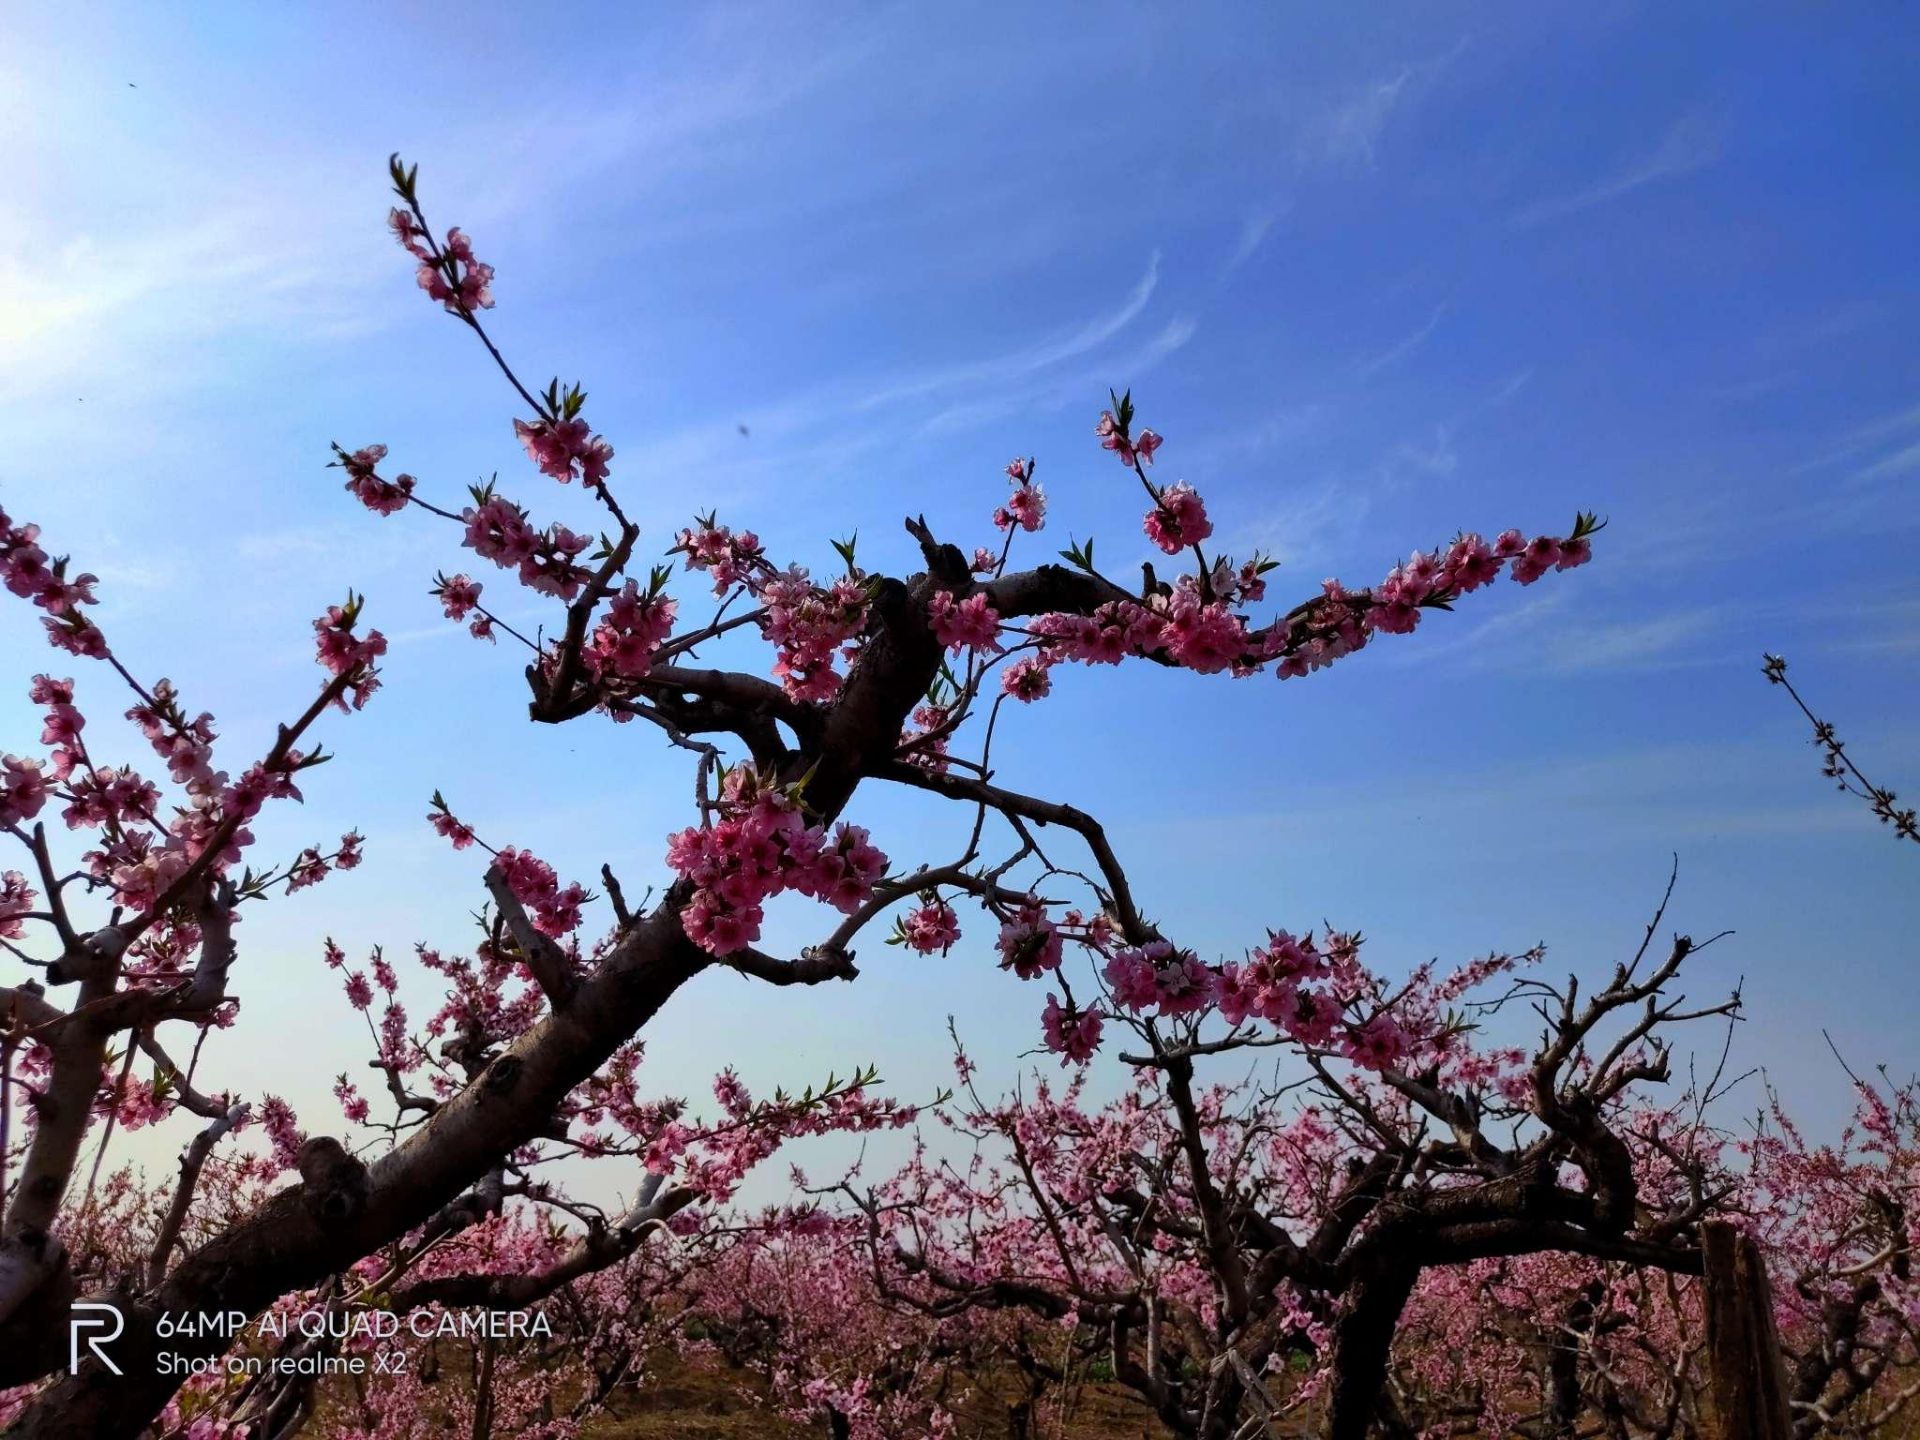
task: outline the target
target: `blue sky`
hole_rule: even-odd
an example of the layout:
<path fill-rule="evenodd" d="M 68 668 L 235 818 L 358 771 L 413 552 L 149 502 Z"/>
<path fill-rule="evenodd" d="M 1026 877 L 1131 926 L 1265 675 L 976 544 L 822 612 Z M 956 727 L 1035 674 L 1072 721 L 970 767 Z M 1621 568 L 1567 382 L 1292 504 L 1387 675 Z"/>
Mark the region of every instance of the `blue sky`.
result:
<path fill-rule="evenodd" d="M 371 864 L 248 921 L 242 977 L 252 1031 L 221 1038 L 221 1078 L 283 1091 L 321 1115 L 331 1072 L 361 1063 L 317 943 L 459 942 L 479 867 L 445 852 L 419 821 L 436 786 L 490 839 L 529 845 L 583 878 L 611 860 L 634 891 L 661 880 L 662 836 L 688 819 L 686 766 L 637 730 L 529 727 L 515 657 L 467 642 L 424 594 L 432 570 L 464 563 L 443 531 L 359 513 L 324 467 L 329 442 L 380 442 L 440 497 L 489 472 L 549 516 L 568 512 L 511 443 L 509 397 L 466 334 L 422 300 L 382 226 L 389 150 L 418 161 L 430 218 L 465 226 L 499 273 L 493 331 L 529 376 L 582 379 L 628 506 L 659 544 L 698 509 L 758 530 L 778 557 L 830 565 L 826 540 L 858 529 L 868 565 L 911 564 L 899 517 L 921 510 L 956 543 L 980 543 L 1010 454 L 1036 454 L 1053 515 L 1031 558 L 1092 532 L 1116 571 L 1144 549 L 1137 491 L 1090 437 L 1108 386 L 1131 386 L 1167 473 L 1201 488 L 1229 550 L 1272 549 L 1286 600 L 1334 573 L 1362 583 L 1460 528 L 1560 530 L 1580 507 L 1609 517 L 1593 566 L 1524 591 L 1505 585 L 1304 683 L 1074 671 L 1002 741 L 1003 777 L 1103 812 L 1150 911 L 1207 954 L 1234 954 L 1270 924 L 1360 927 L 1385 968 L 1548 941 L 1554 965 L 1597 969 L 1630 949 L 1678 852 L 1680 927 L 1738 933 L 1700 958 L 1696 994 L 1746 979 L 1752 1017 L 1738 1043 L 1817 1122 L 1845 1103 L 1822 1027 L 1856 1063 L 1911 1068 L 1920 871 L 1858 805 L 1827 790 L 1796 713 L 1759 676 L 1760 652 L 1777 649 L 1878 779 L 1920 793 L 1920 503 L 1918 26 L 1892 6 L 1569 7 L 799 7 L 549 12 L 496 6 L 255 7 L 193 17 L 128 5 L 0 19 L 0 434 L 0 502 L 103 577 L 101 622 L 146 673 L 166 672 L 249 753 L 312 688 L 308 619 L 352 584 L 395 643 L 377 704 L 326 731 L 342 758 L 266 836 L 286 848 L 360 825 Z M 860 983 L 796 996 L 703 976 L 649 1036 L 658 1084 L 696 1089 L 729 1058 L 762 1087 L 870 1059 L 907 1095 L 943 1079 L 943 1016 L 1003 1065 L 1036 1039 L 1039 994 L 994 971 L 979 936 L 943 962 L 873 950 Z M 45 655 L 19 607 L 1 611 L 0 749 L 28 749 L 38 730 L 21 689 Z M 863 795 L 854 812 L 900 862 L 934 857 L 951 823 L 900 796 Z M 775 942 L 816 939 L 818 915 L 780 913 Z"/>

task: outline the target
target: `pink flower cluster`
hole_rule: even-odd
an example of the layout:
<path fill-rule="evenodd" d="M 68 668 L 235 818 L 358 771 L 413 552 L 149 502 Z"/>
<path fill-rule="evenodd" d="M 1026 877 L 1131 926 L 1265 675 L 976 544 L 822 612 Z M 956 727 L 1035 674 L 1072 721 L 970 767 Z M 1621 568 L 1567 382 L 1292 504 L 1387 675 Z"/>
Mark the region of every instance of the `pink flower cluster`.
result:
<path fill-rule="evenodd" d="M 105 829 L 98 848 L 82 853 L 87 873 L 112 890 L 117 904 L 145 911 L 192 864 L 217 844 L 211 863 L 216 873 L 238 860 L 253 838 L 245 826 L 271 798 L 301 798 L 292 778 L 304 762 L 300 751 L 289 750 L 273 771 L 255 763 L 234 783 L 212 766 L 213 721 L 205 712 L 189 721 L 170 682 L 159 680 L 126 714 L 168 766 L 172 780 L 186 791 L 186 801 L 163 823 L 159 788 L 129 767 L 94 766 L 81 738 L 86 721 L 75 705 L 73 681 L 37 675 L 29 694 L 48 711 L 41 736 L 51 747 L 52 774 L 41 761 L 0 755 L 0 824 L 14 824 L 37 815 L 52 798 L 64 800 L 63 818 L 70 829 Z M 359 836 L 348 835 L 331 861 L 310 850 L 296 859 L 283 877 L 293 889 L 315 882 L 333 868 L 349 868 L 359 860 Z M 323 640 L 323 653 L 336 642 Z"/>
<path fill-rule="evenodd" d="M 715 1080 L 714 1090 L 728 1116 L 724 1124 L 699 1129 L 676 1120 L 663 1125 L 645 1153 L 648 1168 L 662 1174 L 678 1168 L 684 1183 L 710 1201 L 721 1204 L 730 1199 L 746 1174 L 791 1138 L 837 1133 L 865 1133 L 910 1125 L 920 1111 L 868 1093 L 867 1084 L 858 1081 L 811 1099 L 790 1100 L 782 1096 L 766 1102 L 755 1102 L 737 1076 L 728 1071 Z"/>
<path fill-rule="evenodd" d="M 912 910 L 901 920 L 897 934 L 901 943 L 921 954 L 945 953 L 961 938 L 956 913 L 951 906 L 939 900 L 931 900 Z"/>
<path fill-rule="evenodd" d="M 562 887 L 552 866 L 532 853 L 506 846 L 497 852 L 493 865 L 514 897 L 531 912 L 535 929 L 550 937 L 557 938 L 578 929 L 582 921 L 581 906 L 591 897 L 577 881 Z"/>
<path fill-rule="evenodd" d="M 113 1076 L 96 1098 L 96 1108 L 102 1115 L 111 1115 L 119 1127 L 128 1131 L 136 1131 L 165 1118 L 174 1108 L 174 1102 L 160 1094 L 156 1084 L 133 1075 Z"/>
<path fill-rule="evenodd" d="M 462 822 L 442 806 L 438 806 L 427 818 L 437 834 L 448 840 L 455 851 L 462 850 L 475 844 L 475 834 L 471 827 Z"/>
<path fill-rule="evenodd" d="M 1085 616 L 1063 612 L 1041 614 L 1028 623 L 1028 633 L 1044 643 L 1040 653 L 1048 664 L 1068 660 L 1089 664 L 1117 664 L 1127 656 L 1151 655 L 1159 646 L 1162 628 L 1158 619 L 1144 607 L 1127 599 L 1104 603 Z"/>
<path fill-rule="evenodd" d="M 863 586 L 851 577 L 843 577 L 825 590 L 814 585 L 804 567 L 794 566 L 763 581 L 757 594 L 766 611 L 761 623 L 762 633 L 777 649 L 774 671 L 789 695 L 801 700 L 826 701 L 837 693 L 841 677 L 833 666 L 838 652 L 865 629 L 869 599 Z"/>
<path fill-rule="evenodd" d="M 446 617 L 457 622 L 467 621 L 470 634 L 477 638 L 494 641 L 492 618 L 483 611 L 479 612 L 479 600 L 484 587 L 463 572 L 450 577 L 438 576 L 430 593 L 440 600 Z"/>
<path fill-rule="evenodd" d="M 1208 538 L 1214 532 L 1202 499 L 1187 482 L 1181 481 L 1158 492 L 1155 506 L 1145 516 L 1143 528 L 1148 537 L 1165 553 L 1173 555 Z M 1144 432 L 1142 439 L 1153 432 Z"/>
<path fill-rule="evenodd" d="M 736 584 L 753 582 L 768 566 L 758 536 L 750 531 L 735 532 L 716 523 L 713 516 L 699 517 L 696 527 L 681 529 L 675 547 L 686 555 L 685 566 L 689 571 L 703 571 L 712 578 L 714 595 L 723 595 Z"/>
<path fill-rule="evenodd" d="M 1043 1040 L 1048 1049 L 1063 1056 L 1063 1064 L 1085 1062 L 1099 1049 L 1103 1031 L 1103 1018 L 1097 1009 L 1080 1009 L 1070 1004 L 1062 1006 L 1055 995 L 1050 993 L 1042 1017 Z"/>
<path fill-rule="evenodd" d="M 996 944 L 1000 954 L 1000 968 L 1011 970 L 1023 980 L 1031 980 L 1043 973 L 1057 969 L 1062 959 L 1062 936 L 1037 896 L 1029 894 L 1015 912 L 1003 922 Z"/>
<path fill-rule="evenodd" d="M 628 678 L 643 677 L 650 669 L 654 653 L 671 632 L 677 603 L 654 590 L 643 594 L 635 580 L 628 578 L 622 590 L 614 594 L 582 657 L 595 675 Z"/>
<path fill-rule="evenodd" d="M 104 658 L 108 651 L 103 635 L 78 607 L 97 603 L 93 590 L 98 578 L 90 573 L 67 577 L 65 559 L 51 560 L 38 542 L 39 526 L 31 524 L 14 525 L 4 510 L 0 510 L 0 583 L 14 595 L 27 599 L 49 613 L 43 620 L 51 644 L 72 654 L 88 658 Z"/>
<path fill-rule="evenodd" d="M 341 1105 L 343 1115 L 351 1124 L 365 1124 L 369 1118 L 370 1108 L 368 1101 L 364 1098 L 346 1075 L 342 1074 L 336 1080 L 333 1093 Z"/>
<path fill-rule="evenodd" d="M 1162 437 L 1150 429 L 1143 429 L 1137 437 L 1129 437 L 1130 407 L 1123 406 L 1121 418 L 1117 418 L 1113 410 L 1103 411 L 1096 427 L 1096 434 L 1100 437 L 1103 448 L 1113 452 L 1122 463 L 1131 467 L 1137 464 L 1151 464 L 1155 453 L 1162 443 Z"/>
<path fill-rule="evenodd" d="M 346 606 L 332 606 L 313 622 L 316 638 L 316 656 L 319 664 L 334 676 L 353 675 L 350 685 L 353 709 L 360 709 L 379 687 L 378 671 L 372 663 L 386 653 L 387 641 L 380 631 L 370 629 L 363 637 L 353 633 L 359 611 L 359 602 L 351 596 Z"/>
<path fill-rule="evenodd" d="M 41 761 L 10 755 L 0 756 L 0 826 L 13 826 L 32 820 L 42 810 L 51 791 Z"/>
<path fill-rule="evenodd" d="M 794 795 L 762 779 L 750 766 L 739 766 L 726 773 L 718 823 L 682 830 L 669 838 L 667 862 L 674 871 L 697 888 L 682 916 L 687 935 L 710 953 L 724 956 L 746 947 L 759 937 L 765 899 L 788 890 L 818 899 L 847 914 L 857 910 L 886 872 L 887 860 L 861 827 L 840 822 L 830 838 L 823 827 L 808 825 Z"/>
<path fill-rule="evenodd" d="M 1359 965 L 1357 937 L 1330 931 L 1319 946 L 1311 934 L 1297 937 L 1284 930 L 1270 931 L 1266 945 L 1252 949 L 1244 963 L 1225 963 L 1217 971 L 1163 940 L 1115 952 L 1103 971 L 1116 1009 L 1165 1017 L 1217 1012 L 1232 1027 L 1256 1017 L 1277 1026 L 1302 1046 L 1335 1049 L 1356 1066 L 1376 1071 L 1400 1065 L 1414 1047 L 1418 1035 L 1440 1027 L 1432 1002 L 1438 994 L 1457 995 L 1462 985 L 1512 963 L 1502 957 L 1465 972 L 1473 978 L 1427 993 L 1424 970 L 1396 1007 L 1367 1009 L 1365 1002 L 1379 992 L 1377 982 Z"/>
<path fill-rule="evenodd" d="M 376 467 L 387 453 L 386 445 L 374 444 L 350 453 L 335 448 L 339 458 L 334 462 L 345 469 L 349 477 L 344 487 L 368 509 L 381 516 L 390 516 L 405 508 L 416 485 L 415 477 L 402 473 L 390 482 L 377 475 Z"/>
<path fill-rule="evenodd" d="M 364 839 L 356 832 L 348 832 L 341 837 L 339 848 L 332 857 L 323 856 L 317 847 L 310 847 L 302 851 L 289 866 L 285 876 L 288 895 L 320 882 L 334 870 L 352 870 L 363 860 L 359 848 Z"/>
<path fill-rule="evenodd" d="M 1030 458 L 1016 458 L 1005 469 L 1014 489 L 1007 501 L 993 513 L 993 523 L 1000 531 L 1009 531 L 1016 525 L 1030 533 L 1043 528 L 1046 506 L 1044 493 L 1032 480 L 1035 462 Z"/>
<path fill-rule="evenodd" d="M 946 774 L 950 768 L 949 741 L 952 733 L 944 730 L 953 716 L 947 706 L 928 702 L 917 707 L 911 717 L 913 725 L 903 728 L 900 753 L 907 763 L 933 774 Z"/>
<path fill-rule="evenodd" d="M 464 545 L 502 568 L 517 568 L 520 582 L 540 593 L 571 602 L 590 578 L 589 572 L 575 561 L 589 546 L 590 539 L 556 523 L 543 532 L 534 529 L 522 508 L 500 496 L 487 494 L 460 515 L 466 527 Z"/>
<path fill-rule="evenodd" d="M 68 803 L 62 817 L 70 829 L 84 828 L 126 823 L 155 823 L 160 797 L 158 788 L 128 767 L 101 767 L 76 769 L 65 775 Z"/>
<path fill-rule="evenodd" d="M 544 418 L 534 422 L 514 421 L 515 434 L 541 473 L 565 484 L 577 476 L 588 486 L 604 486 L 614 448 L 600 435 L 591 433 L 588 424 L 577 416 L 558 420 Z"/>
<path fill-rule="evenodd" d="M 185 786 L 190 793 L 203 794 L 214 786 L 215 776 L 212 767 L 213 717 L 205 711 L 189 722 L 180 708 L 177 693 L 170 681 L 161 678 L 150 691 L 150 702 L 140 702 L 125 712 L 167 766 L 172 782 Z M 37 677 L 35 699 L 39 701 L 38 683 Z"/>
<path fill-rule="evenodd" d="M 468 238 L 458 226 L 449 230 L 444 245 L 435 253 L 430 236 L 420 227 L 414 214 L 396 207 L 389 213 L 389 226 L 399 243 L 419 261 L 416 276 L 419 287 L 454 314 L 494 307 L 491 285 L 495 273 L 492 266 L 476 260 Z"/>
<path fill-rule="evenodd" d="M 1208 1008 L 1216 1001 L 1216 975 L 1190 951 L 1178 949 L 1163 939 L 1117 951 L 1108 961 L 1103 972 L 1116 1008 L 1169 1016 L 1191 1015 Z"/>
<path fill-rule="evenodd" d="M 283 1098 L 273 1095 L 266 1095 L 257 1111 L 271 1146 L 274 1159 L 281 1169 L 292 1169 L 296 1165 L 299 1149 L 307 1137 L 299 1128 L 296 1114 Z"/>
<path fill-rule="evenodd" d="M 1128 599 L 1107 602 L 1086 616 L 1064 613 L 1038 615 L 1028 626 L 1029 633 L 1044 642 L 1041 654 L 1046 664 L 1069 660 L 1092 664 L 1117 664 L 1123 657 L 1161 654 L 1184 667 L 1206 675 L 1226 670 L 1247 674 L 1259 661 L 1258 643 L 1246 629 L 1244 621 L 1224 600 L 1205 598 L 1193 576 L 1182 576 L 1168 593 L 1155 595 L 1145 607 Z"/>
<path fill-rule="evenodd" d="M 1369 592 L 1350 592 L 1336 580 L 1325 581 L 1323 596 L 1290 621 L 1275 625 L 1267 634 L 1269 656 L 1277 660 L 1276 674 L 1283 679 L 1310 673 L 1363 647 L 1374 633 L 1406 634 L 1417 628 L 1423 609 L 1446 604 L 1491 582 L 1508 566 L 1517 583 L 1531 584 L 1551 569 L 1572 569 L 1591 560 L 1590 534 L 1599 527 L 1589 515 L 1578 518 L 1574 535 L 1561 539 L 1540 535 L 1528 541 L 1519 530 L 1506 530 L 1491 545 L 1476 533 L 1463 533 L 1443 552 L 1416 552 Z"/>
<path fill-rule="evenodd" d="M 24 931 L 24 917 L 34 909 L 38 894 L 27 882 L 24 875 L 16 871 L 0 872 L 0 939 L 19 939 Z"/>
<path fill-rule="evenodd" d="M 1013 662 L 1002 672 L 1001 685 L 1003 694 L 1025 703 L 1032 703 L 1047 696 L 1051 689 L 1050 667 L 1046 658 L 1036 655 L 1027 655 Z"/>
<path fill-rule="evenodd" d="M 941 590 L 931 595 L 927 607 L 928 618 L 936 639 L 953 654 L 969 649 L 996 655 L 1001 649 L 996 640 L 1000 618 L 990 605 L 984 592 L 977 592 L 957 602 L 949 591 Z"/>

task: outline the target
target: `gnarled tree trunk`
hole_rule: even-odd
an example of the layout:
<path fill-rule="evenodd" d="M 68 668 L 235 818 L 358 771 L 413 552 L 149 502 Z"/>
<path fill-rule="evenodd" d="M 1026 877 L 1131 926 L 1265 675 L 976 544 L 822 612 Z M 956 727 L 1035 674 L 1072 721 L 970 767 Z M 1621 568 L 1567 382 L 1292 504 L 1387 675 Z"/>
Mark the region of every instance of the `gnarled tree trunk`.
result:
<path fill-rule="evenodd" d="M 1790 1440 L 1793 1435 L 1781 1349 L 1774 1321 L 1771 1292 L 1763 1257 L 1751 1237 L 1724 1221 L 1707 1221 L 1702 1227 L 1705 1274 L 1706 1333 L 1713 1408 L 1712 1434 L 1719 1440 Z"/>

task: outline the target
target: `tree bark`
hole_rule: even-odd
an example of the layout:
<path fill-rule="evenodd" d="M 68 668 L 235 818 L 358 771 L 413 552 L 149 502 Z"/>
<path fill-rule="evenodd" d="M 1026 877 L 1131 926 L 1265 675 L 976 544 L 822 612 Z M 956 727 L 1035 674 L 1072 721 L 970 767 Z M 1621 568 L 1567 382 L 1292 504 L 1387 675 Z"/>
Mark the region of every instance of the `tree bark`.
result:
<path fill-rule="evenodd" d="M 1324 1440 L 1363 1440 L 1372 1425 L 1383 1389 L 1394 1334 L 1418 1274 L 1417 1268 L 1383 1257 L 1351 1286 L 1335 1328 L 1331 1351 L 1327 1409 L 1322 1431 Z"/>
<path fill-rule="evenodd" d="M 1717 1440 L 1790 1440 L 1793 1436 L 1781 1350 L 1775 1326 L 1771 1293 L 1764 1261 L 1752 1238 L 1725 1221 L 1708 1221 L 1701 1226 L 1705 1265 L 1706 1336 L 1713 1408 L 1711 1435 Z"/>

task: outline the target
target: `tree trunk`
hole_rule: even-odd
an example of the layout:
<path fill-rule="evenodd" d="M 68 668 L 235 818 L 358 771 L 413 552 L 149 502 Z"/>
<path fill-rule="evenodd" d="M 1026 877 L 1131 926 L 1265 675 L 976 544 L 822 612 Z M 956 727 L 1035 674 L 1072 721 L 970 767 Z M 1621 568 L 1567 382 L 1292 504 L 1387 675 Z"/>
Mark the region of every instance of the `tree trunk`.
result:
<path fill-rule="evenodd" d="M 1331 1351 L 1326 1414 L 1322 1432 L 1325 1440 L 1363 1440 L 1373 1422 L 1383 1389 L 1392 1340 L 1419 1271 L 1411 1266 L 1394 1265 L 1390 1261 L 1377 1265 L 1351 1287 L 1335 1327 Z"/>
<path fill-rule="evenodd" d="M 1702 1227 L 1705 1281 L 1706 1335 L 1713 1410 L 1711 1435 L 1717 1440 L 1793 1440 L 1780 1344 L 1775 1327 L 1771 1293 L 1764 1261 L 1752 1238 L 1725 1221 L 1707 1221 Z"/>
<path fill-rule="evenodd" d="M 1568 1305 L 1556 1327 L 1544 1329 L 1544 1397 L 1543 1434 L 1555 1440 L 1572 1440 L 1582 1406 L 1581 1348 L 1584 1336 L 1593 1323 L 1596 1305 L 1604 1292 L 1598 1281 L 1583 1288 Z"/>

